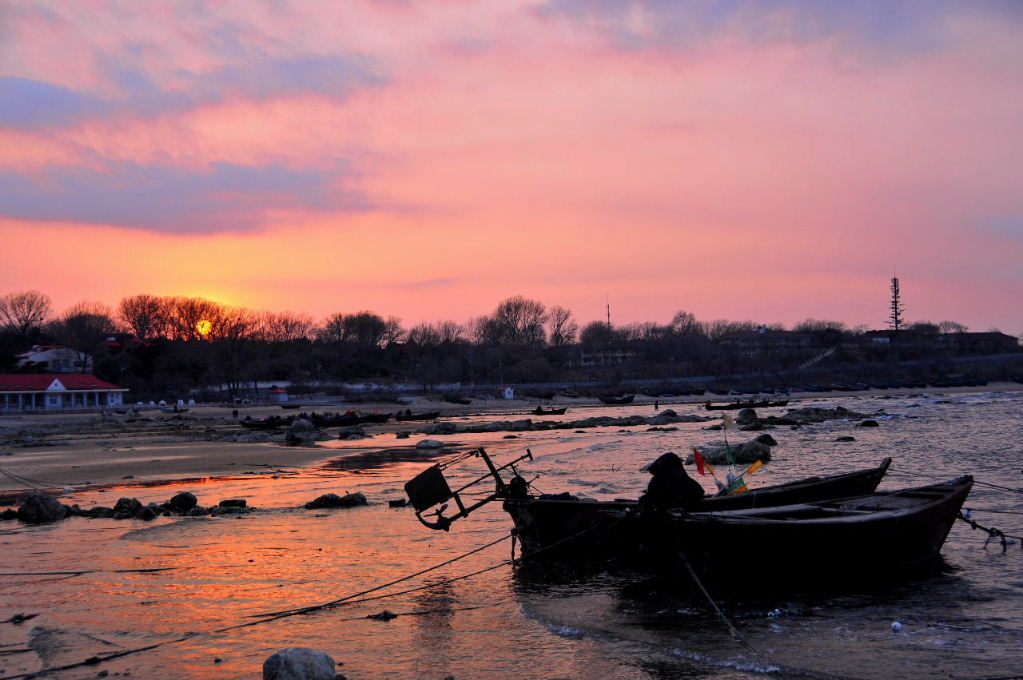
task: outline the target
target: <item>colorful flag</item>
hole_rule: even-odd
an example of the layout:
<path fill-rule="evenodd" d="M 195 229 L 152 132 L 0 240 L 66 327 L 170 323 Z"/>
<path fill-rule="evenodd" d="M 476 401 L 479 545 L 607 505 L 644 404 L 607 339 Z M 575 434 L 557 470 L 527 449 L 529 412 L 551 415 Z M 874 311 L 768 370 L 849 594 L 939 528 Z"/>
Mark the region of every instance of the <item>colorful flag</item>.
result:
<path fill-rule="evenodd" d="M 700 453 L 698 449 L 694 447 L 693 449 L 694 453 L 694 458 L 696 466 L 698 471 L 701 476 L 706 476 L 705 459 Z"/>

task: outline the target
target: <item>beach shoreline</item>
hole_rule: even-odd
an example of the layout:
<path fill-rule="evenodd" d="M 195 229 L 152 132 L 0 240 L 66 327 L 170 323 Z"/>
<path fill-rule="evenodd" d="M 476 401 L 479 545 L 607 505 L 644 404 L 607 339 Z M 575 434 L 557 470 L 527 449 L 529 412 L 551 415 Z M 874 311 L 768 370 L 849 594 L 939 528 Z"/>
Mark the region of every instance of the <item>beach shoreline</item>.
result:
<path fill-rule="evenodd" d="M 215 478 L 267 472 L 268 469 L 295 470 L 323 464 L 344 454 L 339 450 L 316 445 L 289 446 L 269 441 L 223 441 L 224 437 L 241 430 L 232 406 L 198 405 L 181 414 L 166 414 L 157 409 L 147 409 L 132 417 L 95 413 L 44 413 L 0 415 L 0 497 L 26 492 L 29 484 L 45 488 L 60 489 Z M 414 412 L 441 411 L 441 418 L 463 419 L 478 416 L 506 415 L 511 419 L 530 418 L 538 399 L 489 400 L 460 405 L 422 398 L 404 406 L 392 403 L 335 403 L 321 402 L 304 404 L 302 410 L 339 411 L 354 409 L 365 412 L 391 413 L 408 408 Z M 819 401 L 835 401 L 848 396 L 897 397 L 925 394 L 931 396 L 1023 390 L 1018 383 L 1005 382 L 979 387 L 935 388 L 899 388 L 856 393 L 840 392 L 791 393 L 788 397 L 792 406 Z M 553 402 L 575 414 L 596 408 L 621 408 L 623 413 L 643 413 L 658 408 L 691 408 L 709 401 L 732 402 L 738 397 L 710 395 L 658 399 L 638 394 L 631 406 L 609 407 L 592 398 L 556 398 Z M 368 435 L 366 447 L 374 448 L 373 435 L 410 432 L 409 444 L 413 446 L 425 423 L 421 421 L 391 422 L 362 426 Z M 297 414 L 278 405 L 239 406 L 238 418 Z"/>

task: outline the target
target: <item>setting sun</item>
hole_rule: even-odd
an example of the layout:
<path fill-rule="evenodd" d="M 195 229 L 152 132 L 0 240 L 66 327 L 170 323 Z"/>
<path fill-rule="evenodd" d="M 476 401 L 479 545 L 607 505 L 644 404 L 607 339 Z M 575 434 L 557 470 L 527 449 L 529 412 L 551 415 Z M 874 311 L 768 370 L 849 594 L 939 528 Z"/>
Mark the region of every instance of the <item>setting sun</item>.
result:
<path fill-rule="evenodd" d="M 203 337 L 207 337 L 212 330 L 212 323 L 208 320 L 203 319 L 196 323 L 196 329 L 199 334 Z"/>

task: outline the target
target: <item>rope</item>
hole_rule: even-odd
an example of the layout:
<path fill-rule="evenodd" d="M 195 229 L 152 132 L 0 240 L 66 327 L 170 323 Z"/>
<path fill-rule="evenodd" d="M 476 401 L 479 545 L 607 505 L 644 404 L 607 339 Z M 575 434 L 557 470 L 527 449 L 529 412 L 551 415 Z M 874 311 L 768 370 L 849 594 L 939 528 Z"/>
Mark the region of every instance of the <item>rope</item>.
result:
<path fill-rule="evenodd" d="M 56 485 L 51 483 L 19 475 L 3 468 L 0 468 L 0 474 L 8 477 L 14 481 L 34 489 L 41 489 L 50 488 Z"/>
<path fill-rule="evenodd" d="M 510 534 L 472 550 L 466 553 L 420 571 L 381 585 L 325 603 L 305 607 L 253 615 L 252 618 L 265 618 L 269 620 L 333 607 L 345 602 L 411 579 L 465 558 L 511 538 Z"/>
<path fill-rule="evenodd" d="M 988 536 L 984 544 L 985 550 L 993 538 L 999 538 L 1002 548 L 1003 553 L 1007 552 L 1008 544 L 1008 539 L 1014 539 L 1019 541 L 1023 550 L 1023 537 L 1010 535 L 996 528 L 984 527 L 961 511 L 957 514 L 957 518 L 969 524 L 974 531 L 978 529 L 987 532 Z M 971 512 L 967 509 L 967 513 Z"/>

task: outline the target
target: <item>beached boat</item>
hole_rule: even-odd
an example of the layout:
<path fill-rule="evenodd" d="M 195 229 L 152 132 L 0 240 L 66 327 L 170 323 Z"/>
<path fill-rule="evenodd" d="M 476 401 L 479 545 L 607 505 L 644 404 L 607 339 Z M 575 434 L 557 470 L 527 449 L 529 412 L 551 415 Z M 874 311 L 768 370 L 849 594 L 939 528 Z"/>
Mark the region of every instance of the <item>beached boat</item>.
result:
<path fill-rule="evenodd" d="M 370 413 L 364 414 L 360 413 L 356 415 L 358 425 L 359 424 L 363 424 L 386 423 L 391 417 L 391 413 Z"/>
<path fill-rule="evenodd" d="M 359 424 L 358 416 L 355 412 L 339 413 L 332 412 L 320 413 L 313 412 L 308 415 L 308 419 L 318 428 L 335 427 L 342 427 L 353 426 Z"/>
<path fill-rule="evenodd" d="M 535 415 L 561 415 L 567 413 L 567 407 L 557 408 L 553 407 L 546 409 L 539 405 L 531 412 Z"/>
<path fill-rule="evenodd" d="M 528 482 L 515 471 L 515 464 L 532 456 L 528 453 L 498 468 L 482 449 L 469 453 L 482 457 L 491 473 L 451 492 L 439 464 L 429 468 L 405 485 L 418 519 L 429 528 L 448 530 L 452 522 L 493 500 L 502 500 L 511 517 L 525 557 L 570 561 L 597 560 L 646 568 L 677 570 L 689 568 L 703 580 L 723 582 L 741 580 L 763 589 L 790 584 L 841 587 L 848 582 L 893 576 L 934 561 L 973 484 L 969 475 L 944 483 L 886 492 L 872 491 L 891 462 L 887 459 L 877 468 L 838 476 L 809 479 L 759 490 L 759 497 L 748 492 L 729 497 L 712 497 L 689 509 L 651 511 L 640 509 L 635 501 L 578 501 L 567 495 L 530 497 Z M 467 507 L 458 495 L 468 487 L 492 477 L 497 481 L 497 491 Z M 425 511 L 454 499 L 459 511 L 444 517 L 445 505 L 428 517 Z M 500 472 L 510 468 L 515 475 L 505 484 Z M 820 499 L 790 502 L 802 494 L 804 498 L 817 494 Z M 851 495 L 847 492 L 858 485 L 860 492 Z M 758 499 L 752 508 L 745 499 Z"/>
<path fill-rule="evenodd" d="M 603 394 L 598 396 L 598 398 L 602 403 L 610 405 L 624 405 L 633 403 L 635 394 L 621 395 L 620 396 Z"/>
<path fill-rule="evenodd" d="M 600 525 L 603 518 L 640 512 L 639 501 L 630 499 L 603 501 L 576 498 L 568 494 L 528 495 L 504 499 L 504 509 L 511 517 L 522 545 L 523 554 L 534 554 L 557 558 L 567 555 L 583 556 L 601 553 L 607 538 L 599 532 L 582 533 L 587 527 Z M 751 489 L 747 492 L 708 496 L 688 511 L 705 512 L 763 508 L 855 496 L 874 492 L 893 460 L 886 457 L 877 467 L 829 476 L 815 476 L 781 484 Z"/>
<path fill-rule="evenodd" d="M 252 419 L 249 417 L 243 420 L 239 421 L 242 426 L 248 429 L 261 430 L 268 430 L 281 428 L 291 425 L 294 419 L 293 417 L 271 416 L 260 419 Z"/>
<path fill-rule="evenodd" d="M 410 411 L 403 412 L 397 412 L 394 416 L 395 420 L 399 422 L 411 421 L 434 420 L 440 417 L 440 411 L 434 411 L 418 413 L 414 413 Z"/>
<path fill-rule="evenodd" d="M 839 587 L 854 582 L 889 580 L 936 564 L 945 540 L 972 487 L 973 477 L 968 475 L 942 483 L 852 497 L 758 509 L 709 512 L 672 512 L 661 517 L 609 512 L 599 519 L 613 554 L 643 565 L 659 565 L 672 558 L 682 567 L 687 563 L 702 579 L 723 584 L 743 580 L 754 589 L 769 589 L 785 585 Z"/>
<path fill-rule="evenodd" d="M 779 407 L 788 405 L 789 400 L 756 400 L 750 399 L 750 400 L 730 402 L 729 403 L 715 404 L 710 401 L 706 401 L 705 410 L 734 410 L 746 408 L 754 408 Z"/>

